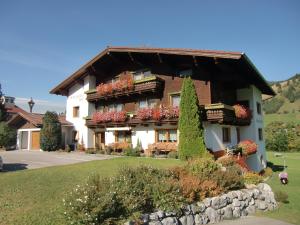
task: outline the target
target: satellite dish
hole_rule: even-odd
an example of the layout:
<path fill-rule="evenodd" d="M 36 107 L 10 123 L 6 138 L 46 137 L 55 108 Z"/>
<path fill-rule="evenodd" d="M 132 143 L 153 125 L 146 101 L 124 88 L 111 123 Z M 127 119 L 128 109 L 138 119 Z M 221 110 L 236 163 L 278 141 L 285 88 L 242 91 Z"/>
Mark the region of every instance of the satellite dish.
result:
<path fill-rule="evenodd" d="M 5 103 L 5 97 L 3 95 L 0 99 L 0 103 L 4 105 Z"/>

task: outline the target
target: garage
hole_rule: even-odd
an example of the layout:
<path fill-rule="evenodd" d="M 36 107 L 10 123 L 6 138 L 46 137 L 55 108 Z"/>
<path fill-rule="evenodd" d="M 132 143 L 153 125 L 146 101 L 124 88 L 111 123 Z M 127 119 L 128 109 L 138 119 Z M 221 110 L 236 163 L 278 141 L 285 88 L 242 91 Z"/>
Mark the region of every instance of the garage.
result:
<path fill-rule="evenodd" d="M 40 150 L 40 131 L 32 131 L 31 134 L 31 149 L 34 150 Z"/>

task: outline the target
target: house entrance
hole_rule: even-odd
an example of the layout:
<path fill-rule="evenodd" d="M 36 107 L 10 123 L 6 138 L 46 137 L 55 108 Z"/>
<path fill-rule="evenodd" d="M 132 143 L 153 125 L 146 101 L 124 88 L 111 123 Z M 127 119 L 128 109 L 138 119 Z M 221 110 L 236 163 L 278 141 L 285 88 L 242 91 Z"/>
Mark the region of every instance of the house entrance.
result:
<path fill-rule="evenodd" d="M 103 149 L 105 145 L 105 132 L 96 132 L 95 135 L 95 148 L 98 149 Z"/>

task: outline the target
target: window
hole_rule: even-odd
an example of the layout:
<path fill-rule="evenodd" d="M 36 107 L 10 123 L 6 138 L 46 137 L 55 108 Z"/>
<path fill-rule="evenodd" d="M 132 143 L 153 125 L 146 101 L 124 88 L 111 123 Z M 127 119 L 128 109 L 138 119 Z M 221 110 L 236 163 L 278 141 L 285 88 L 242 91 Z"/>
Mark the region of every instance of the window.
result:
<path fill-rule="evenodd" d="M 259 114 L 261 114 L 261 105 L 258 101 L 256 104 L 257 112 Z"/>
<path fill-rule="evenodd" d="M 137 80 L 141 80 L 147 77 L 152 76 L 152 74 L 150 70 L 139 70 L 141 71 L 137 71 L 133 73 L 133 76 L 135 81 Z"/>
<path fill-rule="evenodd" d="M 180 101 L 180 94 L 173 94 L 169 97 L 171 97 L 171 105 L 174 107 L 179 107 Z"/>
<path fill-rule="evenodd" d="M 145 100 L 140 100 L 139 103 L 139 108 L 154 108 L 156 107 L 156 103 L 155 99 L 143 99 Z"/>
<path fill-rule="evenodd" d="M 237 139 L 237 143 L 241 142 L 240 141 L 240 129 L 238 126 L 236 129 Z"/>
<path fill-rule="evenodd" d="M 264 140 L 263 139 L 263 132 L 262 128 L 258 128 L 258 136 L 260 141 Z"/>
<path fill-rule="evenodd" d="M 231 141 L 230 134 L 230 128 L 228 127 L 223 127 L 222 130 L 223 142 L 226 143 L 230 142 Z"/>
<path fill-rule="evenodd" d="M 122 104 L 110 104 L 108 107 L 108 111 L 111 112 L 119 112 L 123 110 L 123 106 L 125 105 Z"/>
<path fill-rule="evenodd" d="M 79 116 L 79 108 L 80 110 L 79 106 L 75 106 L 77 107 L 73 107 L 73 116 L 74 118 L 78 118 Z"/>
<path fill-rule="evenodd" d="M 169 129 L 165 129 L 161 130 L 157 130 L 156 133 L 156 142 L 177 142 L 177 131 L 176 129 L 172 129 L 168 130 Z"/>
<path fill-rule="evenodd" d="M 131 131 L 116 131 L 115 136 L 116 138 L 116 142 L 124 142 L 131 143 Z"/>

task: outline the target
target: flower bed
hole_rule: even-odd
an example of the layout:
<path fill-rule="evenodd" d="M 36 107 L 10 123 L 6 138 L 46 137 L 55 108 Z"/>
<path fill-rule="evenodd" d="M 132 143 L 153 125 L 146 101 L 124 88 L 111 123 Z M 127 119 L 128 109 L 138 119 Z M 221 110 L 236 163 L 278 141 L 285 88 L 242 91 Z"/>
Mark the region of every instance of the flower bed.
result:
<path fill-rule="evenodd" d="M 102 83 L 98 85 L 96 89 L 98 94 L 102 96 L 108 95 L 119 92 L 132 90 L 134 87 L 134 82 L 132 76 L 125 76 L 113 83 L 105 83 L 107 84 Z"/>
<path fill-rule="evenodd" d="M 95 112 L 92 117 L 93 122 L 97 123 L 114 122 L 122 122 L 126 121 L 127 117 L 127 115 L 126 111 L 121 111 L 119 112 Z"/>
<path fill-rule="evenodd" d="M 143 108 L 138 110 L 137 113 L 137 118 L 141 120 L 151 120 L 151 119 L 159 121 L 163 119 L 169 119 L 178 118 L 179 116 L 179 107 L 163 107 L 159 108 Z"/>
<path fill-rule="evenodd" d="M 237 104 L 233 106 L 235 112 L 235 116 L 239 119 L 245 119 L 250 120 L 252 118 L 252 114 L 250 109 L 242 105 L 238 104 Z"/>

